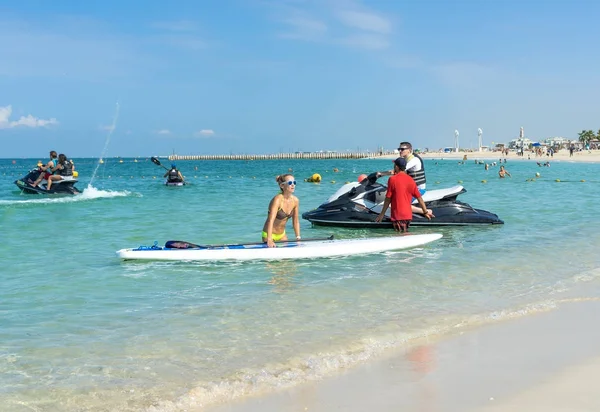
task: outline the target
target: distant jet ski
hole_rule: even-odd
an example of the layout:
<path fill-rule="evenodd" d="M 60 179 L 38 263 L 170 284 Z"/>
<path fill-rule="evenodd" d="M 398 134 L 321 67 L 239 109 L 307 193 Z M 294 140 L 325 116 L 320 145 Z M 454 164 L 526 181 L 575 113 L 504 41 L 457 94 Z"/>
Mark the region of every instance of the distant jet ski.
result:
<path fill-rule="evenodd" d="M 315 225 L 360 228 L 377 228 L 392 227 L 390 216 L 391 208 L 387 210 L 383 221 L 379 223 L 375 221 L 382 209 L 388 187 L 377 182 L 377 173 L 373 173 L 360 182 L 347 183 L 316 209 L 303 213 L 302 217 Z M 457 196 L 467 191 L 462 186 L 458 185 L 450 188 L 435 190 L 429 190 L 422 196 L 427 208 L 432 210 L 435 217 L 428 221 L 423 215 L 414 213 L 411 225 L 444 226 L 487 225 L 505 224 L 497 215 L 487 211 L 474 208 L 468 204 L 457 200 Z"/>
<path fill-rule="evenodd" d="M 50 195 L 59 194 L 72 195 L 79 194 L 82 192 L 74 186 L 79 181 L 75 178 L 69 178 L 71 179 L 53 181 L 50 190 L 46 190 L 47 185 L 47 181 L 43 180 L 35 187 L 31 186 L 43 171 L 38 166 L 30 171 L 27 175 L 22 178 L 15 181 L 14 183 L 21 189 L 22 193 L 31 194 L 37 194 Z"/>

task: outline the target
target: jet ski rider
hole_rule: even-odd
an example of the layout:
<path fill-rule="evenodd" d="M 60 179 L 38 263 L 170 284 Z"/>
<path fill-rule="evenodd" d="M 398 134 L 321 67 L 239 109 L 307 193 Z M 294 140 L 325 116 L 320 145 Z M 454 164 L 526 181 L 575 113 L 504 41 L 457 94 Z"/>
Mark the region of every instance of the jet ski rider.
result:
<path fill-rule="evenodd" d="M 424 167 L 424 163 L 420 156 L 413 153 L 412 144 L 405 141 L 400 143 L 398 150 L 400 156 L 406 160 L 406 173 L 413 178 L 421 195 L 424 195 L 426 191 L 426 180 Z M 393 175 L 395 174 L 394 170 L 386 172 L 377 172 L 376 178 L 387 175 Z M 423 214 L 421 209 L 417 205 L 412 205 L 412 209 L 413 213 Z M 428 212 L 431 217 L 435 217 L 433 214 L 431 209 L 428 209 Z"/>
<path fill-rule="evenodd" d="M 171 169 L 167 171 L 163 177 L 167 177 L 167 181 L 170 182 L 184 182 L 184 179 L 180 171 L 176 168 L 176 164 L 171 164 Z"/>
<path fill-rule="evenodd" d="M 58 155 L 56 151 L 50 151 L 49 156 L 50 154 L 50 161 L 46 165 L 38 166 L 41 172 L 35 182 L 28 182 L 31 187 L 37 187 L 43 179 L 49 180 L 56 170 L 58 162 Z"/>
<path fill-rule="evenodd" d="M 401 157 L 405 159 L 407 163 L 406 169 L 406 173 L 414 179 L 417 186 L 421 195 L 424 195 L 426 191 L 426 178 L 425 174 L 424 163 L 420 156 L 413 153 L 412 146 L 410 142 L 401 142 L 398 148 L 399 153 Z"/>
<path fill-rule="evenodd" d="M 71 160 L 68 159 L 65 154 L 58 154 L 58 162 L 55 170 L 56 173 L 48 177 L 46 190 L 50 190 L 52 185 L 53 181 L 68 180 L 73 180 L 73 168 L 74 166 Z"/>

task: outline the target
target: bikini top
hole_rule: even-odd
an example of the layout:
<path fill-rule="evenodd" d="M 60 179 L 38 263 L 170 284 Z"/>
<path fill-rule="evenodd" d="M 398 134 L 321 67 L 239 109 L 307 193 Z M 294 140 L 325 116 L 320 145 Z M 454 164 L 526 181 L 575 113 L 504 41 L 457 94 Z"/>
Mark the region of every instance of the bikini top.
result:
<path fill-rule="evenodd" d="M 281 206 L 277 209 L 276 219 L 281 220 L 286 220 L 292 217 L 294 209 L 291 210 L 290 213 L 286 213 L 282 208 Z"/>
<path fill-rule="evenodd" d="M 276 219 L 281 220 L 285 220 L 291 218 L 293 214 L 293 208 L 292 210 L 289 214 L 285 213 L 283 209 L 280 207 L 277 212 L 276 217 Z"/>

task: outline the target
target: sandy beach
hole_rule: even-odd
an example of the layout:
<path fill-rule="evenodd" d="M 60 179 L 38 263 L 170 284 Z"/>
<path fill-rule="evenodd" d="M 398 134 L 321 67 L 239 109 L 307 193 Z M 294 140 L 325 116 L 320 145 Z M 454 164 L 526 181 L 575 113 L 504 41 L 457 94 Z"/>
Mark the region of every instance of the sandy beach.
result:
<path fill-rule="evenodd" d="M 597 378 L 600 374 L 600 330 L 594 326 L 600 314 L 600 301 L 567 301 L 555 310 L 486 326 L 437 340 L 425 341 L 322 381 L 308 383 L 272 394 L 241 400 L 209 409 L 212 412 L 291 412 L 302 411 L 323 412 L 334 411 L 361 412 L 366 411 L 389 412 L 396 411 L 459 412 L 468 411 L 493 412 L 510 411 L 579 412 L 600 410 L 600 382 Z"/>
<path fill-rule="evenodd" d="M 523 157 L 519 156 L 512 150 L 507 157 L 498 152 L 479 152 L 475 151 L 469 152 L 452 152 L 448 153 L 434 152 L 427 152 L 418 154 L 425 159 L 452 159 L 463 160 L 464 156 L 467 155 L 467 161 L 483 160 L 496 161 L 501 158 L 508 161 L 515 160 L 536 162 L 557 161 L 582 162 L 600 162 L 600 150 L 593 150 L 589 151 L 585 150 L 574 153 L 571 158 L 568 150 L 563 149 L 555 153 L 550 157 L 544 155 L 536 157 L 534 153 L 529 152 L 525 152 Z M 383 156 L 381 157 L 393 159 L 399 156 L 396 154 Z"/>

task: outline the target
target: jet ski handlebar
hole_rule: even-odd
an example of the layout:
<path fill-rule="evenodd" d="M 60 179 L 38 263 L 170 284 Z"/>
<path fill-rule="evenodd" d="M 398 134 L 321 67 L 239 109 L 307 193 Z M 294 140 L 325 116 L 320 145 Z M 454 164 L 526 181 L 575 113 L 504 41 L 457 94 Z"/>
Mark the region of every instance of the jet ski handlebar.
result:
<path fill-rule="evenodd" d="M 376 183 L 377 179 L 383 176 L 388 176 L 392 174 L 390 171 L 377 171 L 379 172 L 374 172 L 370 174 L 364 179 L 360 182 L 362 186 L 363 185 L 367 186 Z"/>

